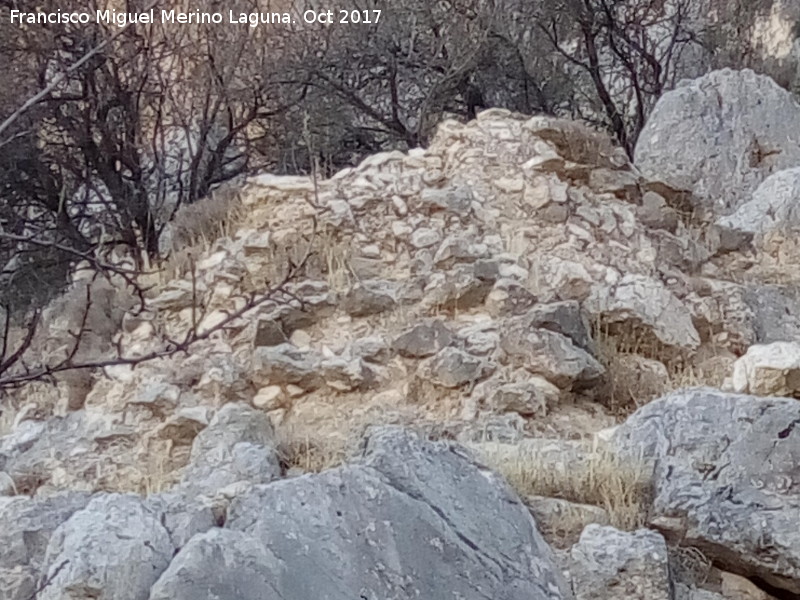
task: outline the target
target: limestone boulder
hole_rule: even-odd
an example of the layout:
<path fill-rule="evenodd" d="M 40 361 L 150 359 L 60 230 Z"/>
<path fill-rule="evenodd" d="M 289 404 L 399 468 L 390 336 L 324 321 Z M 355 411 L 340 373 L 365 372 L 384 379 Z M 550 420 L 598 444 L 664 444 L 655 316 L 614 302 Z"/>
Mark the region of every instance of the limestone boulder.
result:
<path fill-rule="evenodd" d="M 501 334 L 500 348 L 503 354 L 503 360 L 511 365 L 524 368 L 534 374 L 540 375 L 563 390 L 579 390 L 600 382 L 605 373 L 604 367 L 590 354 L 574 344 L 568 337 L 546 329 L 530 329 L 523 320 L 509 322 Z"/>
<path fill-rule="evenodd" d="M 284 343 L 274 346 L 263 346 L 255 348 L 252 356 L 253 366 L 251 378 L 257 386 L 294 384 L 305 390 L 311 390 L 319 388 L 324 382 L 319 372 L 322 356 L 312 350 L 301 350 L 288 343 Z"/>
<path fill-rule="evenodd" d="M 183 473 L 183 487 L 196 493 L 212 495 L 221 489 L 241 482 L 247 484 L 266 483 L 281 476 L 273 428 L 266 414 L 245 404 L 227 404 L 220 409 L 211 421 L 208 427 L 199 433 L 193 443 L 189 463 Z"/>
<path fill-rule="evenodd" d="M 378 280 L 365 280 L 354 285 L 342 299 L 342 308 L 350 315 L 354 317 L 362 317 L 377 314 L 388 311 L 397 305 L 398 285 L 390 281 Z"/>
<path fill-rule="evenodd" d="M 688 349 L 696 349 L 700 344 L 700 336 L 694 325 L 690 311 L 662 282 L 644 275 L 628 274 L 613 286 L 597 286 L 585 304 L 591 313 L 600 316 L 604 322 L 621 324 L 647 330 L 662 344 Z"/>
<path fill-rule="evenodd" d="M 635 163 L 645 177 L 663 181 L 673 187 L 693 191 L 697 207 L 718 216 L 729 215 L 746 203 L 760 184 L 772 174 L 800 164 L 800 108 L 791 93 L 783 89 L 767 76 L 757 74 L 750 70 L 736 71 L 724 68 L 694 80 L 681 82 L 677 87 L 661 96 L 639 138 L 635 150 Z"/>
<path fill-rule="evenodd" d="M 42 575 L 47 548 L 53 532 L 76 512 L 84 508 L 91 498 L 88 493 L 67 492 L 56 494 L 47 498 L 31 498 L 20 496 L 0 498 L 0 521 L 4 524 L 0 533 L 0 597 L 16 600 L 29 600 Z"/>
<path fill-rule="evenodd" d="M 399 335 L 392 343 L 392 349 L 405 358 L 424 358 L 435 354 L 444 348 L 451 345 L 455 339 L 453 332 L 442 321 L 438 319 L 416 325 Z"/>
<path fill-rule="evenodd" d="M 667 546 L 663 537 L 656 532 L 644 529 L 633 532 L 623 532 L 611 527 L 591 523 L 584 530 L 578 542 L 570 550 L 569 572 L 576 600 L 672 600 Z"/>
<path fill-rule="evenodd" d="M 276 599 L 294 597 L 281 594 L 278 581 L 282 569 L 281 560 L 269 551 L 259 540 L 239 531 L 215 528 L 193 537 L 177 555 L 152 589 L 148 600 L 194 600 L 202 598 L 235 598 L 239 600 Z"/>
<path fill-rule="evenodd" d="M 93 598 L 97 600 L 141 600 L 147 598 L 151 587 L 170 563 L 174 550 L 168 534 L 153 512 L 148 510 L 138 496 L 121 494 L 102 494 L 93 498 L 85 508 L 75 513 L 53 533 L 47 548 L 44 571 L 49 583 L 37 596 L 42 600 L 64 600 L 68 598 Z"/>
<path fill-rule="evenodd" d="M 743 294 L 743 299 L 752 314 L 752 326 L 754 330 L 755 342 L 762 344 L 767 344 L 778 341 L 795 341 L 800 340 L 800 290 L 797 286 L 752 284 L 744 287 Z"/>
<path fill-rule="evenodd" d="M 615 431 L 611 441 L 619 454 L 651 461 L 654 469 L 654 496 L 651 523 L 668 536 L 699 549 L 720 568 L 757 578 L 789 594 L 800 594 L 800 530 L 796 525 L 800 520 L 800 489 L 797 465 L 800 461 L 800 402 L 787 398 L 764 398 L 720 392 L 709 388 L 696 388 L 672 393 L 642 407 Z"/>
<path fill-rule="evenodd" d="M 800 168 L 790 168 L 775 173 L 766 178 L 754 191 L 751 198 L 744 201 L 733 214 L 719 218 L 715 223 L 723 229 L 742 234 L 762 235 L 771 231 L 792 230 L 800 226 Z"/>
<path fill-rule="evenodd" d="M 225 528 L 196 536 L 179 553 L 155 585 L 149 600 L 186 600 L 213 595 L 218 598 L 304 600 L 311 598 L 348 599 L 355 597 L 409 599 L 439 597 L 443 590 L 465 599 L 500 598 L 511 600 L 558 600 L 571 597 L 550 550 L 537 531 L 532 517 L 505 482 L 473 461 L 463 448 L 445 443 L 431 443 L 399 428 L 378 428 L 369 436 L 361 462 L 317 474 L 256 486 L 233 502 Z"/>
<path fill-rule="evenodd" d="M 494 364 L 481 358 L 454 347 L 447 347 L 435 355 L 423 361 L 419 366 L 418 372 L 420 376 L 438 386 L 448 388 L 457 388 L 469 384 L 474 384 L 492 373 L 495 368 Z"/>

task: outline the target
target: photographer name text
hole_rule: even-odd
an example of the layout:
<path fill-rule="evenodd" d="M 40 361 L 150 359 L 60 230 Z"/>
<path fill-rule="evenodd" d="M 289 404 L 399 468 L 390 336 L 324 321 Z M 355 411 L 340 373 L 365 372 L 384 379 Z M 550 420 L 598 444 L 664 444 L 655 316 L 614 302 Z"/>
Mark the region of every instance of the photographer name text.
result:
<path fill-rule="evenodd" d="M 301 15 L 293 15 L 287 12 L 263 12 L 237 13 L 231 10 L 226 14 L 215 12 L 160 10 L 151 9 L 145 12 L 133 13 L 110 10 L 98 10 L 94 12 L 25 12 L 17 10 L 10 10 L 10 20 L 12 24 L 88 24 L 93 22 L 125 27 L 132 24 L 152 24 L 156 23 L 196 25 L 207 24 L 232 24 L 253 27 L 264 25 L 294 25 L 301 19 L 304 24 L 332 25 L 338 23 L 343 24 L 368 25 L 377 24 L 381 16 L 381 10 L 307 10 Z"/>

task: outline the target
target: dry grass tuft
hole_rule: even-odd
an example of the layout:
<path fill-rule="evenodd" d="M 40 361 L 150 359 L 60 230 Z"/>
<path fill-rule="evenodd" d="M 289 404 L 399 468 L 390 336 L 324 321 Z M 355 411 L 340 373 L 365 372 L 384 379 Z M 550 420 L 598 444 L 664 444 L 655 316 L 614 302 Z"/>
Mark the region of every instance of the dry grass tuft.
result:
<path fill-rule="evenodd" d="M 335 292 L 342 292 L 348 289 L 356 280 L 350 265 L 350 260 L 352 253 L 352 243 L 344 236 L 339 236 L 332 228 L 324 227 L 318 234 L 314 241 L 316 253 L 321 259 L 321 266 L 331 290 Z"/>
<path fill-rule="evenodd" d="M 276 430 L 278 441 L 277 447 L 280 462 L 285 471 L 294 468 L 306 472 L 317 473 L 340 466 L 347 459 L 348 436 L 330 437 L 316 436 L 306 428 L 291 426 L 280 426 Z"/>
<path fill-rule="evenodd" d="M 16 415 L 16 410 L 6 398 L 0 406 L 0 438 L 11 433 L 13 429 L 13 425 Z"/>
<path fill-rule="evenodd" d="M 219 238 L 231 236 L 233 232 L 245 219 L 246 213 L 238 187 L 223 186 L 197 202 L 180 206 L 169 225 L 169 242 L 162 252 L 168 257 L 162 266 L 164 281 L 168 281 L 184 274 L 190 269 L 191 263 L 204 253 L 208 251 Z"/>
<path fill-rule="evenodd" d="M 607 370 L 607 386 L 604 392 L 606 407 L 624 417 L 655 399 L 676 390 L 692 387 L 704 386 L 720 388 L 730 369 L 730 361 L 721 354 L 701 360 L 667 347 L 654 340 L 653 336 L 632 328 L 611 329 L 606 325 L 594 323 L 593 333 L 597 349 L 597 357 Z"/>
<path fill-rule="evenodd" d="M 497 444 L 484 444 L 478 452 L 487 465 L 503 475 L 521 497 L 540 496 L 559 498 L 576 503 L 598 506 L 606 511 L 611 525 L 623 530 L 633 530 L 645 526 L 651 501 L 651 470 L 644 462 L 621 457 L 606 449 L 600 448 L 588 453 L 580 460 L 553 460 L 552 454 L 548 455 L 533 449 L 513 445 Z M 565 529 L 570 526 L 564 522 Z"/>

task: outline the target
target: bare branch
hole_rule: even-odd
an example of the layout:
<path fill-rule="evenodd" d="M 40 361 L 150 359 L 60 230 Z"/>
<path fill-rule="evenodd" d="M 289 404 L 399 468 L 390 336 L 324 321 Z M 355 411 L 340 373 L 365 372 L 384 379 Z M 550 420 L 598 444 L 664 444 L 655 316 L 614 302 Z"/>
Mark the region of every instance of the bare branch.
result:
<path fill-rule="evenodd" d="M 95 56 L 101 52 L 112 42 L 123 34 L 129 28 L 129 23 L 119 28 L 115 33 L 90 50 L 81 58 L 53 78 L 52 81 L 41 90 L 27 100 L 15 111 L 0 124 L 0 137 L 4 134 L 6 130 L 27 111 L 52 93 L 57 87 L 63 83 L 70 74 L 78 70 L 87 63 Z M 145 12 L 156 6 L 159 0 L 153 0 L 142 10 Z M 0 146 L 1 147 L 10 140 L 8 140 Z"/>

